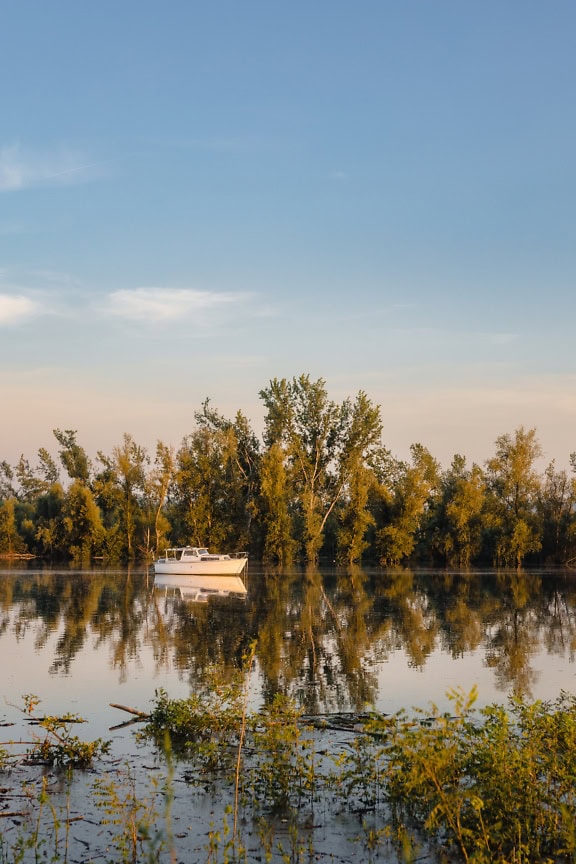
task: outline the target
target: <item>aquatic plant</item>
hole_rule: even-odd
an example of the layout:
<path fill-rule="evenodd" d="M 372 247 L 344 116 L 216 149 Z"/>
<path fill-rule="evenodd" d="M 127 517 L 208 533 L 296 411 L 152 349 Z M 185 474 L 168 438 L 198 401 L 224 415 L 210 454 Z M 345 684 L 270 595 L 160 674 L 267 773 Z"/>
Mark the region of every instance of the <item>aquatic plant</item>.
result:
<path fill-rule="evenodd" d="M 418 711 L 409 717 L 404 711 L 389 717 L 373 717 L 365 731 L 376 739 L 374 755 L 382 769 L 382 787 L 395 827 L 457 852 L 460 860 L 477 864 L 495 861 L 519 864 L 542 860 L 574 860 L 576 851 L 576 698 L 563 692 L 555 702 L 537 702 L 529 704 L 517 697 L 511 699 L 508 708 L 493 704 L 476 712 L 473 707 L 477 695 L 475 687 L 468 695 L 460 690 L 450 691 L 453 713 L 440 713 L 434 705 L 429 713 Z"/>
<path fill-rule="evenodd" d="M 492 705 L 476 710 L 476 690 L 450 692 L 451 711 L 441 712 L 433 705 L 427 710 L 400 711 L 390 716 L 375 714 L 346 718 L 318 718 L 314 724 L 283 696 L 256 712 L 247 711 L 247 666 L 244 679 L 217 685 L 206 705 L 199 697 L 175 701 L 161 690 L 140 737 L 155 743 L 158 769 L 146 779 L 127 767 L 104 772 L 94 781 L 92 800 L 102 815 L 98 825 L 107 838 L 109 862 L 141 864 L 179 859 L 178 839 L 190 840 L 187 831 L 172 834 L 170 814 L 173 791 L 173 759 L 182 769 L 188 795 L 208 796 L 215 804 L 210 823 L 195 840 L 195 861 L 215 863 L 252 861 L 256 849 L 259 860 L 278 862 L 311 860 L 317 852 L 315 831 L 341 822 L 346 828 L 346 843 L 353 843 L 365 861 L 374 861 L 382 854 L 404 864 L 424 855 L 431 861 L 449 861 L 467 864 L 526 864 L 536 861 L 558 864 L 576 860 L 576 697 L 563 692 L 556 701 L 529 703 L 515 696 L 507 706 Z M 44 780 L 27 794 L 27 808 L 14 841 L 0 841 L 0 864 L 39 861 L 65 862 L 68 858 L 68 830 L 73 817 L 55 805 Z M 215 740 L 225 755 L 215 758 Z"/>

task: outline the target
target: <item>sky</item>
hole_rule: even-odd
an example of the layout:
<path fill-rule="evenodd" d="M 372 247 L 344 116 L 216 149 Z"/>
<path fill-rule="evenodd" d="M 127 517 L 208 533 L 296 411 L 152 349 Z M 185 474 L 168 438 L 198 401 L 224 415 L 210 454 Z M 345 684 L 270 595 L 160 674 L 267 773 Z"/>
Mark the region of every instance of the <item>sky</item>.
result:
<path fill-rule="evenodd" d="M 497 437 L 535 427 L 545 460 L 564 468 L 576 446 L 576 51 L 576 4 L 571 0 L 484 0 L 354 0 L 242 0 L 97 0 L 3 0 L 0 17 L 0 459 L 14 464 L 23 453 L 33 465 L 39 447 L 58 452 L 52 429 L 72 429 L 89 454 L 110 453 L 126 432 L 152 453 L 158 439 L 178 448 L 206 397 L 227 418 L 241 410 L 260 434 L 265 414 L 259 393 L 273 378 L 322 377 L 331 398 L 339 402 L 363 390 L 382 411 L 384 445 L 403 460 L 418 441 L 447 468 L 456 452 L 481 465 L 494 454 Z"/>

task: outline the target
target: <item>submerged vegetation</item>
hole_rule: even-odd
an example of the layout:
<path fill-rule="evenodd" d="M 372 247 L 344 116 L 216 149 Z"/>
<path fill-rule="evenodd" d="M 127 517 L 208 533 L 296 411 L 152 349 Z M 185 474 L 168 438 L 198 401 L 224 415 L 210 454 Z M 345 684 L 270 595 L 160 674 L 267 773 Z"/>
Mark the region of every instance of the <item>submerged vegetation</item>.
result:
<path fill-rule="evenodd" d="M 58 862 L 77 860 L 73 822 L 86 818 L 92 825 L 92 839 L 80 842 L 83 861 L 154 862 L 182 860 L 198 862 L 305 861 L 318 859 L 412 862 L 417 860 L 514 864 L 574 861 L 576 850 L 576 699 L 564 693 L 554 702 L 529 703 L 519 698 L 511 699 L 507 710 L 498 704 L 475 710 L 476 693 L 451 692 L 452 711 L 400 712 L 393 715 L 304 716 L 282 696 L 262 711 L 247 711 L 246 686 L 254 651 L 234 682 L 218 682 L 202 697 L 174 700 L 160 690 L 138 736 L 155 747 L 159 767 L 148 781 L 137 781 L 135 770 L 100 765 L 95 778 L 84 778 L 90 810 L 77 817 L 69 806 L 78 781 L 68 765 L 66 793 L 51 797 L 43 781 L 37 794 L 28 793 L 25 813 L 0 812 L 14 830 L 2 832 L 0 859 L 4 864 L 44 860 Z M 211 820 L 198 837 L 174 829 L 179 801 L 187 813 L 207 798 L 212 812 Z M 11 781 L 4 761 L 4 788 Z M 337 842 L 327 839 L 335 829 Z M 184 791 L 174 791 L 183 780 Z M 4 802 L 11 792 L 3 788 Z"/>
<path fill-rule="evenodd" d="M 31 554 L 57 560 L 127 560 L 152 557 L 166 545 L 198 544 L 220 549 L 248 549 L 253 557 L 286 564 L 296 559 L 393 564 L 415 562 L 463 567 L 481 563 L 499 566 L 530 564 L 561 565 L 576 558 L 576 453 L 571 454 L 571 475 L 551 462 L 542 474 L 535 468 L 542 455 L 535 428 L 498 436 L 494 454 L 482 467 L 457 454 L 446 470 L 420 442 L 412 444 L 410 461 L 397 460 L 383 443 L 380 410 L 363 391 L 339 404 L 329 399 L 324 380 L 302 375 L 291 380 L 274 379 L 259 393 L 266 410 L 263 437 L 259 440 L 241 410 L 232 421 L 223 417 L 206 402 L 195 415 L 195 427 L 177 449 L 159 440 L 152 455 L 127 433 L 110 454 L 99 452 L 92 463 L 73 430 L 53 430 L 59 450 L 55 459 L 45 447 L 39 449 L 35 466 L 23 454 L 16 466 L 0 461 L 0 555 Z"/>

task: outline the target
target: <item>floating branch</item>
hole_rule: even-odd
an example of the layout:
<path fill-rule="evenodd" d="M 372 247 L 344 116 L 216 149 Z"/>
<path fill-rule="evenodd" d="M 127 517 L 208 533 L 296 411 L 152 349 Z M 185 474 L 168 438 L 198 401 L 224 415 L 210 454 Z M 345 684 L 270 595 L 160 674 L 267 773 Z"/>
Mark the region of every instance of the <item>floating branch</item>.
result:
<path fill-rule="evenodd" d="M 110 703 L 110 707 L 116 708 L 136 716 L 140 719 L 148 719 L 150 715 L 146 713 L 130 707 L 119 704 L 114 703 Z"/>

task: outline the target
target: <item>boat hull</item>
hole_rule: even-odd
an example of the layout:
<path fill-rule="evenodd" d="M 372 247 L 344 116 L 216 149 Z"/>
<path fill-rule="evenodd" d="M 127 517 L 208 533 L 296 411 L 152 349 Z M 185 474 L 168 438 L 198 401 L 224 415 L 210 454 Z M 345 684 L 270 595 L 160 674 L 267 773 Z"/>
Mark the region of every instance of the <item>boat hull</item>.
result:
<path fill-rule="evenodd" d="M 160 559 L 154 563 L 154 573 L 160 575 L 183 575 L 200 576 L 241 575 L 247 565 L 247 558 L 215 558 L 195 561 L 177 560 L 168 560 Z"/>

